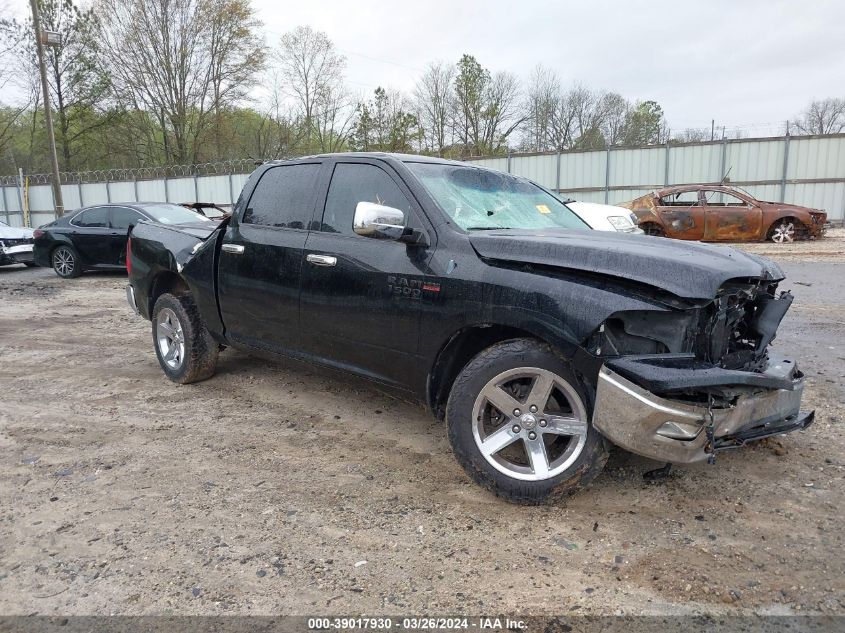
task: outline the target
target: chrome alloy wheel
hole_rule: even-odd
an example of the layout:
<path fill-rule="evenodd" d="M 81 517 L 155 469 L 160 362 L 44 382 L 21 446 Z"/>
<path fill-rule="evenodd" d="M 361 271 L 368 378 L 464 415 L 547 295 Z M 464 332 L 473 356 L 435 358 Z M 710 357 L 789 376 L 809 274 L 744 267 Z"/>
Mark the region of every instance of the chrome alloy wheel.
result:
<path fill-rule="evenodd" d="M 581 453 L 586 443 L 588 427 L 586 409 L 575 389 L 565 380 L 550 371 L 541 368 L 521 367 L 503 372 L 488 382 L 477 397 L 473 409 L 473 433 L 476 444 L 484 458 L 497 470 L 510 477 L 527 481 L 538 481 L 552 478 L 569 468 Z"/>
<path fill-rule="evenodd" d="M 156 321 L 156 334 L 158 347 L 162 358 L 170 369 L 177 370 L 183 363 L 185 352 L 185 341 L 182 326 L 175 312 L 169 308 L 164 308 L 158 314 Z"/>
<path fill-rule="evenodd" d="M 790 242 L 794 241 L 795 229 L 793 222 L 782 222 L 776 226 L 772 234 L 771 241 L 778 243 Z"/>
<path fill-rule="evenodd" d="M 53 254 L 53 268 L 62 276 L 67 276 L 73 273 L 75 266 L 75 258 L 73 252 L 64 247 L 59 247 Z"/>

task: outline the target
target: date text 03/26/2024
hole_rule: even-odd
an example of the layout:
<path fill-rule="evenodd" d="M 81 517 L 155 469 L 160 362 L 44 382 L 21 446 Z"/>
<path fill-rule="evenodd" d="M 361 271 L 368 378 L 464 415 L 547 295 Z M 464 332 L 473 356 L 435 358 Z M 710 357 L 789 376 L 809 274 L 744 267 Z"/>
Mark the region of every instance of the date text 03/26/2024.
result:
<path fill-rule="evenodd" d="M 476 618 L 458 617 L 408 617 L 397 619 L 386 617 L 360 617 L 308 618 L 308 630 L 316 631 L 325 630 L 361 630 L 378 631 L 403 630 L 468 630 L 472 629 L 498 631 L 512 631 L 524 629 L 526 625 L 523 620 L 497 617 L 480 617 Z"/>

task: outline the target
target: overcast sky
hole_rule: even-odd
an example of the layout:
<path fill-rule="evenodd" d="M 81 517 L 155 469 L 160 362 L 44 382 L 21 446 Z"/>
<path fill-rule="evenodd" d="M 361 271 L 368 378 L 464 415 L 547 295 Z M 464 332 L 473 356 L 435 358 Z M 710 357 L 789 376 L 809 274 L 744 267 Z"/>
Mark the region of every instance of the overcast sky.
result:
<path fill-rule="evenodd" d="M 542 2 L 531 0 L 393 0 L 309 0 L 301 1 L 253 0 L 265 25 L 268 42 L 274 44 L 282 33 L 303 23 L 326 32 L 346 58 L 349 88 L 369 92 L 379 85 L 412 91 L 417 76 L 431 60 L 457 61 L 464 52 L 473 54 L 487 69 L 512 71 L 525 80 L 537 62 L 557 71 L 564 84 L 580 82 L 597 89 L 617 91 L 632 100 L 654 99 L 662 105 L 672 128 L 709 127 L 712 117 L 721 126 L 775 125 L 797 114 L 811 99 L 832 96 L 845 97 L 845 0 L 714 0 L 706 1 L 582 0 L 575 2 Z"/>

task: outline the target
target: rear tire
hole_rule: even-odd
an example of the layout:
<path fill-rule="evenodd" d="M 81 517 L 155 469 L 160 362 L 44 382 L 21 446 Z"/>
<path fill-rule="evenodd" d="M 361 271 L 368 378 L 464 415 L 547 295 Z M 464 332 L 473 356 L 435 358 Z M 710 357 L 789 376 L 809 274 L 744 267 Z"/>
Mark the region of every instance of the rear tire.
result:
<path fill-rule="evenodd" d="M 215 373 L 219 352 L 219 345 L 211 336 L 204 324 L 190 294 L 173 295 L 165 292 L 156 300 L 152 318 L 152 335 L 154 346 L 161 368 L 170 380 L 180 384 L 186 384 L 201 381 L 209 378 Z"/>
<path fill-rule="evenodd" d="M 456 458 L 475 482 L 509 501 L 526 504 L 538 504 L 570 495 L 585 486 L 601 472 L 607 459 L 606 441 L 590 424 L 591 406 L 578 379 L 568 363 L 555 354 L 548 345 L 529 339 L 514 339 L 494 345 L 482 351 L 465 366 L 452 385 L 446 412 L 449 437 Z"/>
<path fill-rule="evenodd" d="M 67 279 L 79 277 L 82 271 L 78 252 L 73 247 L 66 245 L 60 245 L 52 251 L 51 258 L 51 262 L 54 270 L 59 277 Z"/>

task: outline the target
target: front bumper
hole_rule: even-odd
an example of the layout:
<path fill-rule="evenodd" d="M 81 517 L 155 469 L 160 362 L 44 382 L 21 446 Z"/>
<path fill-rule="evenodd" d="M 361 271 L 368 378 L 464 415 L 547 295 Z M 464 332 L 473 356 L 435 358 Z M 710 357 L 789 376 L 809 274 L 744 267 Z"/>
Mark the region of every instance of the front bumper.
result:
<path fill-rule="evenodd" d="M 739 394 L 730 406 L 712 409 L 714 440 L 712 446 L 706 430 L 710 419 L 708 407 L 658 396 L 634 382 L 630 374 L 626 377 L 606 364 L 599 372 L 593 426 L 613 443 L 631 452 L 658 460 L 678 464 L 701 462 L 712 453 L 740 446 L 750 441 L 805 428 L 812 423 L 814 412 L 801 412 L 800 407 L 804 384 L 803 376 L 790 360 L 773 357 L 766 372 L 755 374 L 748 372 L 732 372 L 750 375 L 748 382 L 724 382 L 721 386 L 731 388 Z M 702 382 L 701 393 L 717 388 L 712 372 Z M 766 380 L 776 387 L 762 385 Z"/>
<path fill-rule="evenodd" d="M 0 261 L 7 263 L 34 263 L 33 244 L 19 244 L 21 245 L 6 246 L 0 247 Z"/>

